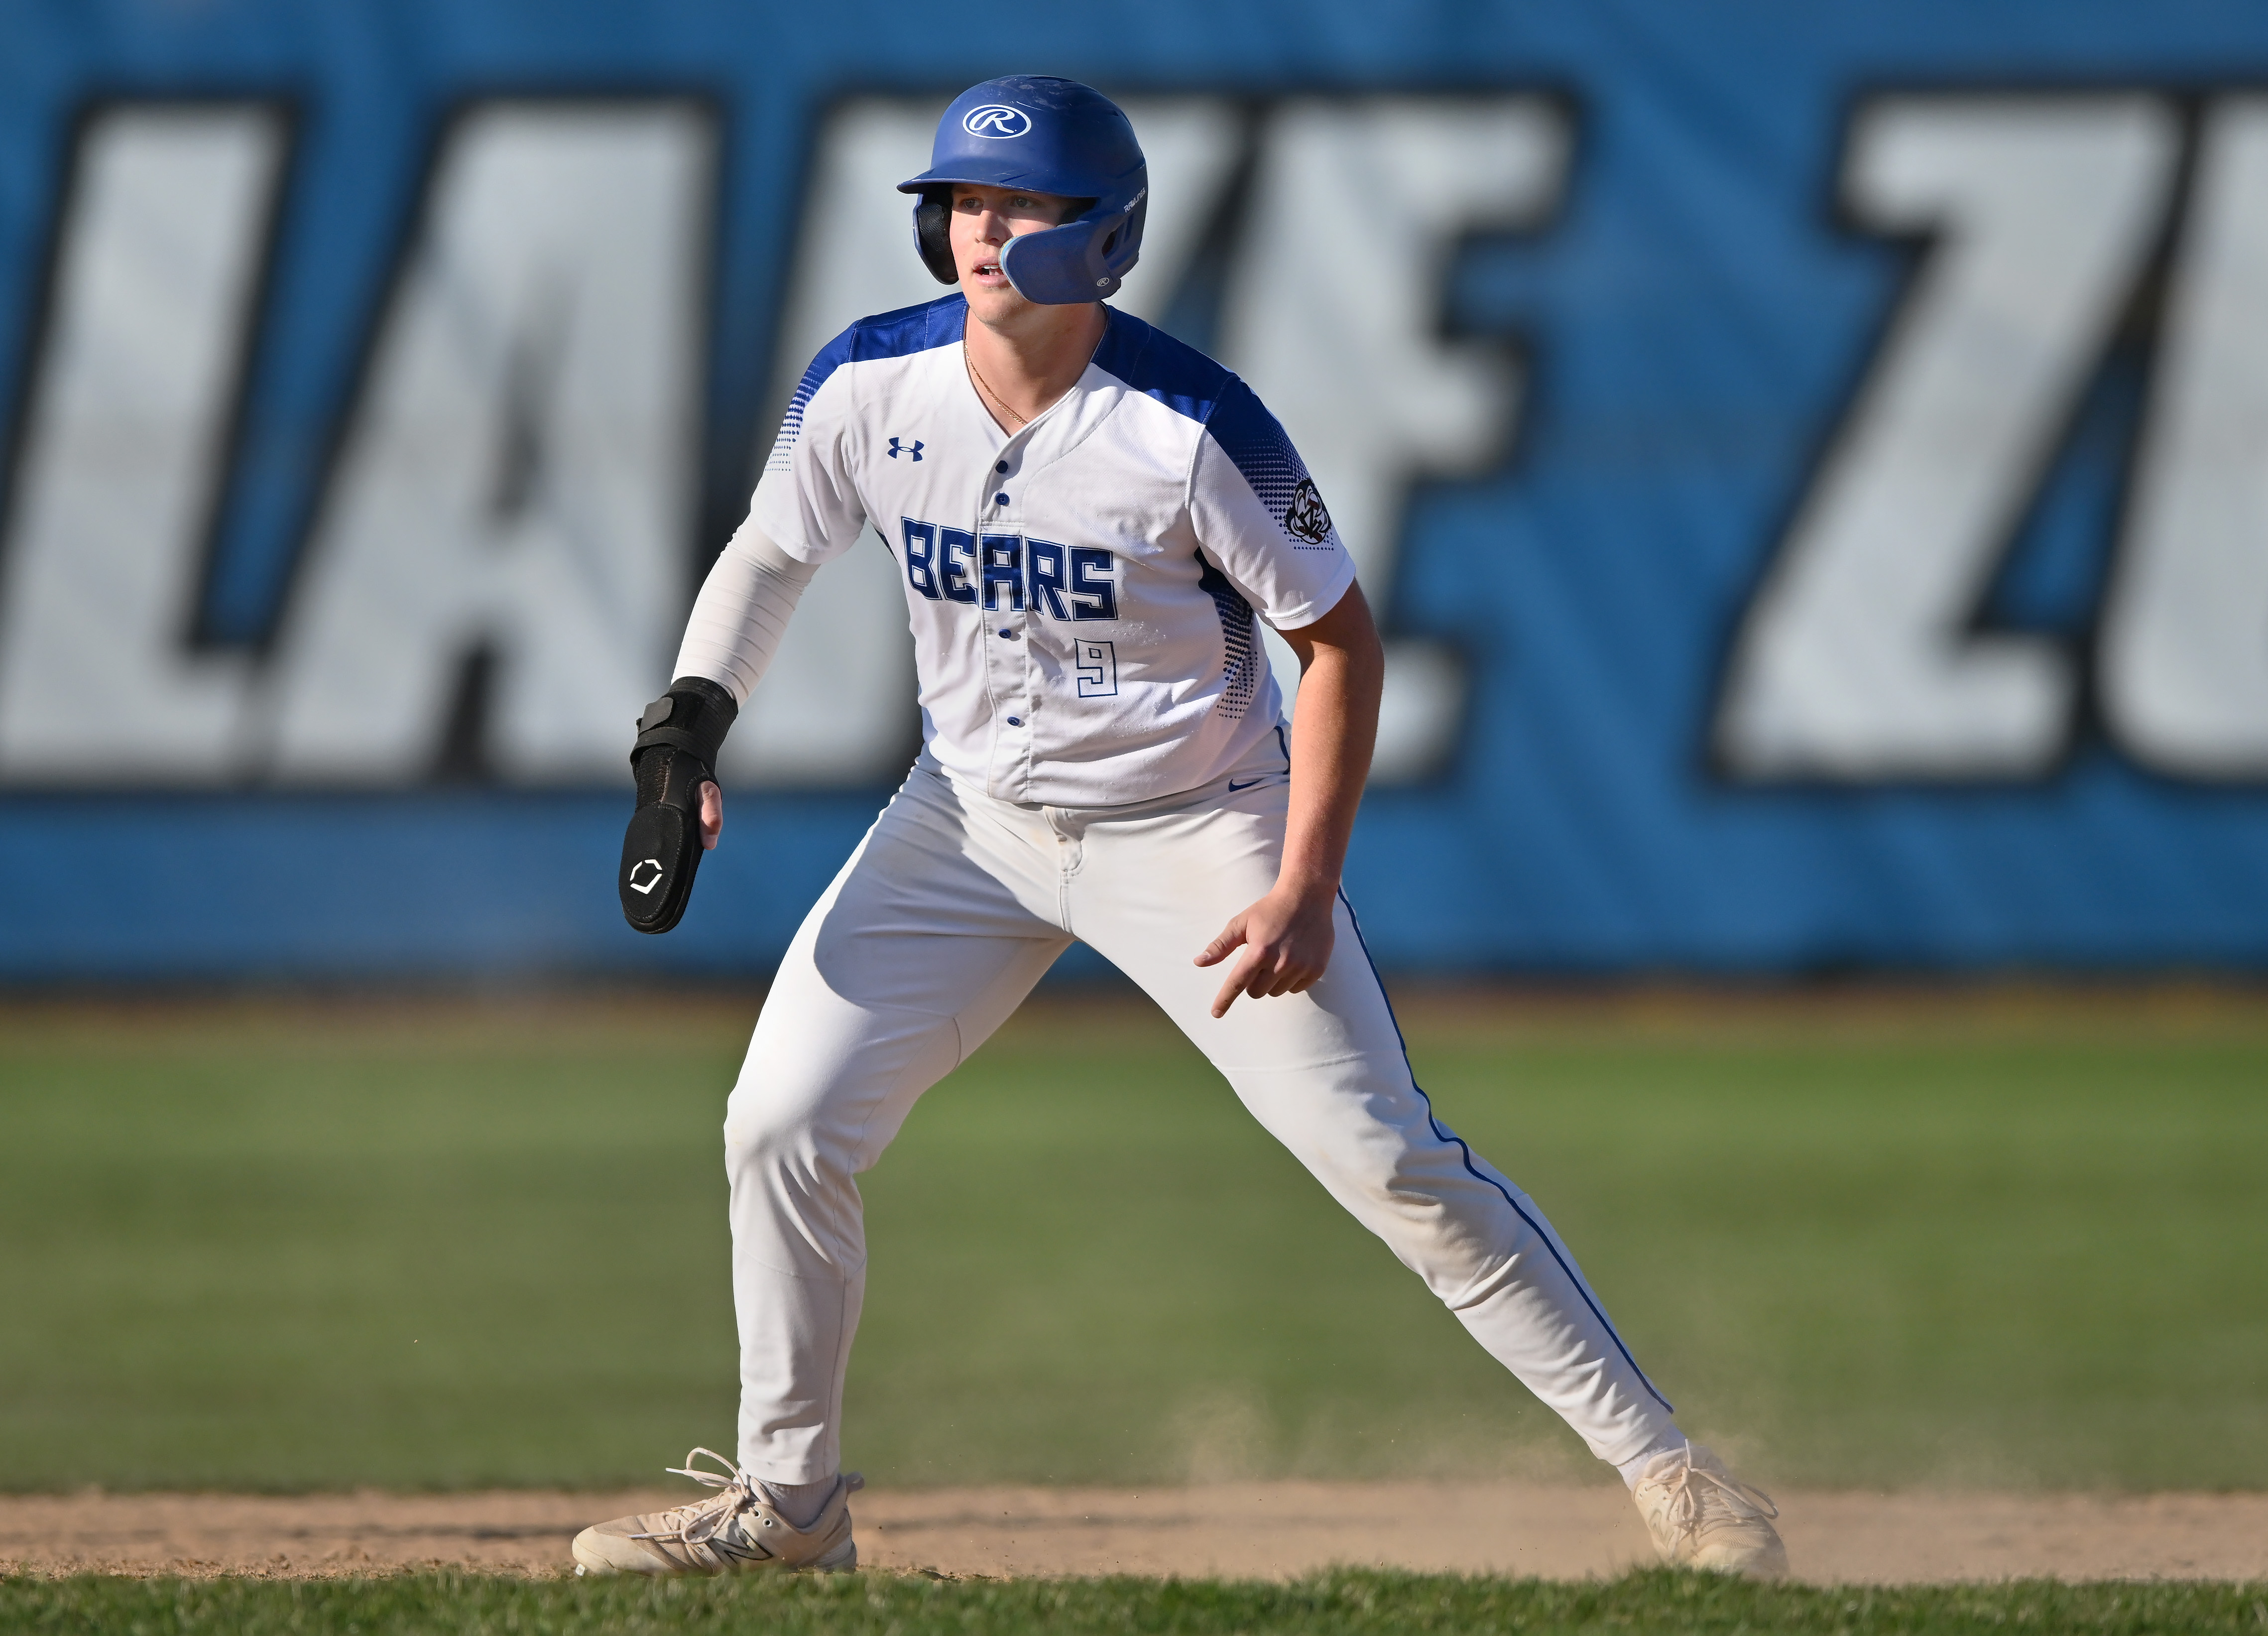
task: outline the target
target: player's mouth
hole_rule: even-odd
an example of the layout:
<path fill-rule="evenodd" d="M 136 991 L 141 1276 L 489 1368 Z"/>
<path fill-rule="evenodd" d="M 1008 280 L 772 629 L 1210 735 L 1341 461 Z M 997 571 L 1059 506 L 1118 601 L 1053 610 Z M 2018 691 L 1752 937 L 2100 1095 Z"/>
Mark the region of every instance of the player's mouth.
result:
<path fill-rule="evenodd" d="M 1002 281 L 1004 277 L 998 261 L 995 259 L 976 264 L 970 270 L 970 276 L 985 282 Z"/>

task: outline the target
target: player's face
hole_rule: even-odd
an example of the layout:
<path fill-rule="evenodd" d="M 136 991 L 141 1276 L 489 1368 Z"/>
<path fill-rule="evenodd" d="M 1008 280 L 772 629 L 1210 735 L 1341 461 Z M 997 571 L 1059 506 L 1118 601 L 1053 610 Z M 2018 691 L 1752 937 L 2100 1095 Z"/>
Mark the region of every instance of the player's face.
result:
<path fill-rule="evenodd" d="M 1064 196 L 973 184 L 956 184 L 949 234 L 961 290 L 983 317 L 990 318 L 1027 303 L 1014 290 L 999 265 L 1000 250 L 1012 236 L 1059 225 L 1078 202 Z"/>

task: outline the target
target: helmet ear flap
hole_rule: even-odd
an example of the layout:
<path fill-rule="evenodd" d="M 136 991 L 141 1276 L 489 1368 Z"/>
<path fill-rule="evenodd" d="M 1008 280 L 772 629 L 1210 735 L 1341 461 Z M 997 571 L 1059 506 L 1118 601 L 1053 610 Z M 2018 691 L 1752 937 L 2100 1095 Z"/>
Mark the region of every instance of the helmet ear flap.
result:
<path fill-rule="evenodd" d="M 1138 252 L 1146 223 L 1147 198 L 1146 169 L 1145 185 L 1128 214 L 1125 223 L 1113 241 L 1105 247 L 1103 254 L 1111 271 L 1122 276 L 1132 268 L 1138 257 Z"/>
<path fill-rule="evenodd" d="M 949 225 L 952 209 L 952 189 L 948 187 L 924 188 L 918 195 L 912 214 L 915 241 L 917 252 L 925 267 L 940 284 L 957 284 L 958 274 L 950 244 Z"/>

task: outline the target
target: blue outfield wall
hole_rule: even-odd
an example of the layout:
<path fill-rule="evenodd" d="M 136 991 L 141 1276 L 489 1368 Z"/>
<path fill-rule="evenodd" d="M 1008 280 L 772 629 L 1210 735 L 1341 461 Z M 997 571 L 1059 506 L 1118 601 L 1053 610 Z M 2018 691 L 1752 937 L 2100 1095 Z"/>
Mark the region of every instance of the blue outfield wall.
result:
<path fill-rule="evenodd" d="M 737 736 L 727 831 L 677 932 L 640 939 L 614 903 L 630 721 L 661 683 L 697 575 L 735 525 L 792 374 L 835 328 L 927 291 L 887 182 L 953 91 L 1009 70 L 1067 73 L 1122 96 L 1151 149 L 1157 203 L 1125 304 L 1225 357 L 1283 415 L 1358 555 L 1393 655 L 1387 728 L 1347 882 L 1382 963 L 1447 971 L 2262 968 L 2268 940 L 2268 11 L 2244 2 L 1764 3 L 1122 4 L 982 9 L 400 0 L 0 0 L 0 981 L 361 977 L 767 969 L 904 769 L 915 732 L 894 560 L 865 542 Z"/>

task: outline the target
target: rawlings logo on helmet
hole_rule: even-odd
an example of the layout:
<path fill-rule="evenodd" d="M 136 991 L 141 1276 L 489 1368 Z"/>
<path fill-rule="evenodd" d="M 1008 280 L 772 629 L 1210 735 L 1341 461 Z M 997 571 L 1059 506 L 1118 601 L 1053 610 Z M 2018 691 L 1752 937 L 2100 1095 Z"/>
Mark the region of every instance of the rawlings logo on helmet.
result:
<path fill-rule="evenodd" d="M 924 264 L 941 284 L 956 284 L 959 275 L 950 242 L 953 188 L 963 184 L 1049 194 L 1081 203 L 1073 218 L 1014 237 L 1000 249 L 1000 269 L 1023 298 L 1046 306 L 1092 302 L 1115 292 L 1138 260 L 1146 211 L 1147 170 L 1141 149 L 1123 111 L 1089 86 L 1049 76 L 1005 76 L 969 87 L 939 117 L 928 169 L 898 186 L 917 198 L 913 207 L 915 246 Z"/>
<path fill-rule="evenodd" d="M 993 103 L 982 105 L 968 111 L 961 121 L 962 129 L 971 136 L 987 138 L 1010 138 L 1021 136 L 1028 133 L 1033 126 L 1030 117 L 1024 110 L 1006 104 Z"/>

